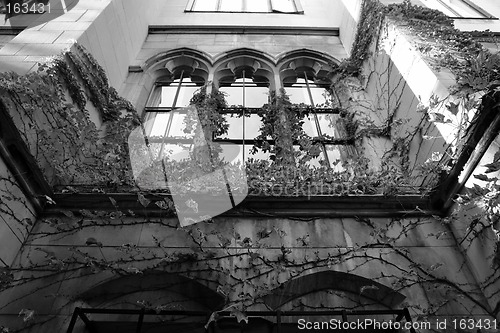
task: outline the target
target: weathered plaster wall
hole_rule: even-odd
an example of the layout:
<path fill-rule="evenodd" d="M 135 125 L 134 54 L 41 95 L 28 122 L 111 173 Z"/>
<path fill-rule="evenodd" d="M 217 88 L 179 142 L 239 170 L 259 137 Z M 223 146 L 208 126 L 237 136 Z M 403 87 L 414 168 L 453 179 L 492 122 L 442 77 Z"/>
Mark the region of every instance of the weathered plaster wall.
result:
<path fill-rule="evenodd" d="M 456 204 L 452 208 L 453 223 L 451 225 L 452 230 L 460 246 L 476 279 L 479 283 L 491 307 L 496 308 L 500 302 L 500 296 L 497 282 L 500 277 L 500 272 L 498 268 L 499 263 L 500 265 L 498 248 L 500 240 L 500 235 L 496 233 L 500 226 L 498 221 L 489 221 L 485 217 L 487 207 L 479 205 L 475 203 L 471 203 L 463 206 Z M 467 191 L 477 185 L 483 188 L 488 188 L 488 183 L 473 176 L 485 175 L 487 169 L 485 165 L 493 163 L 495 154 L 500 150 L 500 142 L 499 137 L 492 143 L 467 182 L 461 194 L 466 195 Z M 486 174 L 489 178 L 499 177 L 499 171 Z"/>
<path fill-rule="evenodd" d="M 215 290 L 219 288 L 234 302 L 244 295 L 250 299 L 263 296 L 292 277 L 325 270 L 352 273 L 372 280 L 399 291 L 406 296 L 405 305 L 410 306 L 413 316 L 428 308 L 438 309 L 436 315 L 474 313 L 479 316 L 484 312 L 467 299 L 455 298 L 453 289 L 439 284 L 439 278 L 447 279 L 472 295 L 481 303 L 485 303 L 480 294 L 474 294 L 477 287 L 471 274 L 462 264 L 463 260 L 447 228 L 431 218 L 413 219 L 369 219 L 362 221 L 350 218 L 338 219 L 316 219 L 309 221 L 295 221 L 284 218 L 217 218 L 214 223 L 201 223 L 188 228 L 177 229 L 178 220 L 170 218 L 135 218 L 106 213 L 102 215 L 86 212 L 84 217 L 71 217 L 60 215 L 49 215 L 40 220 L 21 254 L 17 267 L 24 267 L 23 276 L 45 277 L 24 283 L 0 297 L 1 320 L 12 327 L 22 326 L 22 319 L 17 317 L 21 308 L 35 309 L 38 319 L 49 319 L 48 323 L 31 331 L 52 332 L 66 328 L 73 307 L 84 302 L 83 294 L 101 283 L 127 275 L 141 274 L 142 278 L 148 277 L 147 269 L 178 273 L 195 279 Z M 91 301 L 95 306 L 110 305 L 115 308 L 138 308 L 137 301 L 146 299 L 152 302 L 153 307 L 166 304 L 168 309 L 189 301 L 166 295 L 156 296 L 132 292 L 133 286 L 125 287 L 121 295 L 132 294 L 114 300 L 98 297 Z M 358 295 L 329 297 L 323 293 L 317 296 L 327 301 L 341 301 L 337 303 L 324 303 L 323 308 L 340 308 L 358 299 L 356 307 L 384 308 L 359 296 L 366 291 L 360 290 Z M 302 308 L 315 305 L 306 298 L 286 304 L 286 308 Z M 254 305 L 250 309 L 263 309 L 262 305 Z M 286 252 L 286 262 L 278 259 Z M 32 270 L 33 266 L 38 266 L 37 273 Z"/>
<path fill-rule="evenodd" d="M 108 74 L 112 86 L 119 87 L 126 76 L 130 62 L 136 55 L 145 39 L 150 18 L 153 14 L 157 14 L 157 1 L 140 2 L 129 0 L 85 0 L 80 2 L 67 13 L 63 14 L 55 11 L 41 15 L 15 17 L 3 24 L 16 26 L 29 24 L 29 27 L 13 39 L 0 50 L 0 71 L 14 70 L 19 73 L 24 73 L 34 68 L 37 62 L 43 61 L 48 57 L 59 53 L 76 41 L 88 48 L 105 68 Z"/>
<path fill-rule="evenodd" d="M 350 55 L 355 36 L 357 29 L 357 25 L 359 21 L 361 10 L 362 0 L 342 0 L 342 6 L 340 6 L 341 18 L 340 27 L 340 38 L 343 45 L 345 49 L 347 54 Z"/>
<path fill-rule="evenodd" d="M 448 112 L 446 106 L 450 100 L 450 88 L 455 82 L 454 76 L 446 69 L 435 70 L 424 60 L 421 54 L 410 42 L 411 38 L 399 27 L 390 21 L 383 27 L 381 42 L 377 49 L 372 51 L 374 55 L 366 64 L 363 72 L 365 88 L 373 101 L 378 118 L 385 122 L 392 119 L 391 133 L 393 144 L 399 139 L 404 139 L 404 149 L 408 149 L 408 170 L 416 177 L 415 184 L 420 184 L 426 180 L 419 176 L 422 165 L 429 163 L 435 159 L 440 160 L 448 146 L 452 143 L 456 143 L 456 124 L 460 121 L 454 118 L 453 123 L 449 123 L 438 117 L 436 113 L 444 114 Z"/>

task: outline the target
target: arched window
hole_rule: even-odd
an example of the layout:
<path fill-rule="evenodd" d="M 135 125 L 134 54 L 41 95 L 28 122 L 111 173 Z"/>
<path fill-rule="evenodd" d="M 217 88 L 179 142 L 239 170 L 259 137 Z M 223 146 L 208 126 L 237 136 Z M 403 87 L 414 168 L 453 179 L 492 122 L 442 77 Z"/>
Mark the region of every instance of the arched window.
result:
<path fill-rule="evenodd" d="M 224 116 L 229 126 L 227 133 L 213 139 L 220 144 L 223 152 L 231 145 L 236 144 L 240 146 L 242 152 L 238 158 L 241 163 L 251 158 L 256 159 L 268 159 L 270 154 L 263 152 L 254 153 L 253 148 L 255 143 L 255 139 L 260 135 L 260 130 L 262 126 L 262 121 L 259 113 L 263 105 L 268 103 L 269 94 L 271 83 L 273 77 L 271 68 L 263 62 L 249 57 L 238 57 L 227 61 L 220 66 L 216 74 L 218 81 L 218 88 L 225 96 L 228 106 L 224 112 Z"/>
<path fill-rule="evenodd" d="M 262 123 L 261 118 L 257 113 L 263 105 L 267 103 L 269 93 L 268 82 L 250 78 L 246 78 L 244 73 L 242 78 L 236 79 L 230 86 L 222 86 L 219 90 L 225 94 L 229 107 L 225 112 L 224 116 L 229 126 L 227 133 L 215 139 L 221 143 L 224 150 L 224 141 L 229 141 L 237 144 L 241 146 L 242 152 L 241 159 L 244 160 L 251 157 L 258 159 L 267 159 L 269 155 L 265 153 L 255 154 L 251 153 L 254 143 L 255 138 L 259 136 Z"/>
<path fill-rule="evenodd" d="M 193 134 L 184 132 L 185 124 L 184 120 L 187 115 L 187 109 L 193 94 L 205 84 L 208 74 L 208 70 L 201 65 L 196 59 L 179 57 L 170 60 L 166 62 L 163 69 L 157 70 L 163 74 L 156 81 L 149 98 L 145 110 L 145 131 L 150 146 L 155 157 L 160 157 L 165 156 L 165 152 L 169 153 L 166 155 L 178 161 L 189 156 Z"/>
<path fill-rule="evenodd" d="M 310 108 L 310 112 L 304 116 L 302 128 L 307 135 L 313 139 L 313 142 L 321 147 L 321 152 L 317 157 L 305 159 L 307 164 L 313 167 L 317 167 L 323 164 L 335 170 L 342 171 L 341 163 L 342 157 L 346 154 L 342 152 L 342 146 L 348 144 L 349 140 L 344 129 L 344 125 L 340 118 L 340 112 L 330 91 L 330 87 L 331 83 L 326 76 L 319 76 L 318 74 L 326 74 L 321 72 L 325 65 L 312 60 L 304 59 L 295 59 L 287 64 L 282 71 L 283 86 L 291 102 L 295 104 L 304 105 Z M 297 144 L 294 148 L 299 153 L 299 159 L 305 158 L 307 153 L 300 150 L 300 148 Z"/>
<path fill-rule="evenodd" d="M 195 91 L 213 79 L 214 87 L 225 95 L 227 107 L 221 111 L 228 125 L 227 132 L 221 135 L 214 134 L 212 138 L 222 149 L 221 157 L 234 156 L 234 145 L 238 145 L 241 153 L 234 161 L 244 162 L 250 159 L 256 160 L 267 159 L 274 160 L 281 150 L 282 157 L 294 154 L 288 161 L 295 159 L 296 163 L 304 163 L 312 167 L 326 166 L 338 171 L 342 170 L 340 161 L 350 155 L 344 148 L 352 144 L 352 139 L 347 136 L 340 114 L 340 109 L 330 93 L 330 83 L 328 76 L 332 68 L 326 60 L 320 60 L 301 54 L 295 54 L 282 60 L 281 65 L 277 66 L 263 54 L 252 50 L 240 49 L 230 52 L 219 59 L 213 67 L 195 59 L 181 55 L 157 65 L 157 72 L 161 72 L 153 88 L 145 110 L 146 130 L 150 144 L 159 158 L 167 148 L 170 156 L 175 156 L 179 159 L 189 156 L 193 136 L 184 132 L 187 111 L 182 107 L 187 107 Z M 295 132 L 285 148 L 278 148 L 280 137 L 262 136 L 262 107 L 271 102 L 269 93 L 282 86 L 293 104 L 287 112 L 300 112 L 303 133 L 311 139 L 313 148 L 305 148 L 303 136 L 298 137 Z"/>

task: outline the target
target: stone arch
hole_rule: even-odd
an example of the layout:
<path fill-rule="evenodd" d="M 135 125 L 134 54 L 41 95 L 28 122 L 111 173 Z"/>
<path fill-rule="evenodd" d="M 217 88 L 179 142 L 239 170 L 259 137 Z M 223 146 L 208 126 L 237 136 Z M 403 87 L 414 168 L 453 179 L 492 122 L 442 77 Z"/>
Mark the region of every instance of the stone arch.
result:
<path fill-rule="evenodd" d="M 119 307 L 121 303 L 126 307 L 131 306 L 137 299 L 141 299 L 147 300 L 151 298 L 156 300 L 152 305 L 161 305 L 161 300 L 168 302 L 172 305 L 176 304 L 189 306 L 190 309 L 205 311 L 214 311 L 219 310 L 224 303 L 224 297 L 211 288 L 193 279 L 177 274 L 154 270 L 142 272 L 144 274 L 136 274 L 112 279 L 95 286 L 79 295 L 77 299 L 84 302 L 90 307 L 101 308 L 111 304 L 115 308 Z"/>
<path fill-rule="evenodd" d="M 326 80 L 335 67 L 339 64 L 338 60 L 324 53 L 307 49 L 300 49 L 281 54 L 278 58 L 278 68 L 280 76 L 282 82 L 291 82 L 301 76 L 302 78 L 304 71 L 308 77 L 308 78 L 319 82 L 325 81 L 325 85 L 328 81 Z"/>
<path fill-rule="evenodd" d="M 196 82 L 202 85 L 208 81 L 210 69 L 211 69 L 212 63 L 209 55 L 199 51 L 187 48 L 181 48 L 160 53 L 148 59 L 142 67 L 145 72 L 149 74 L 149 82 L 146 82 L 146 86 L 151 86 L 159 79 L 173 80 L 179 77 L 181 71 L 190 76 L 194 82 Z"/>
<path fill-rule="evenodd" d="M 274 77 L 276 66 L 274 59 L 267 53 L 247 48 L 239 48 L 218 55 L 214 64 L 214 81 L 217 85 L 221 82 L 230 83 L 241 76 L 244 69 L 247 77 L 251 77 L 260 82 L 268 82 L 269 87 L 273 90 L 275 85 L 274 81 Z"/>
<path fill-rule="evenodd" d="M 398 305 L 405 299 L 404 295 L 380 283 L 358 275 L 335 271 L 320 271 L 292 279 L 284 283 L 277 288 L 273 290 L 267 295 L 263 297 L 264 303 L 273 309 L 278 309 L 283 305 L 295 299 L 318 291 L 333 290 L 340 291 L 356 295 L 362 296 L 388 308 L 391 309 Z"/>

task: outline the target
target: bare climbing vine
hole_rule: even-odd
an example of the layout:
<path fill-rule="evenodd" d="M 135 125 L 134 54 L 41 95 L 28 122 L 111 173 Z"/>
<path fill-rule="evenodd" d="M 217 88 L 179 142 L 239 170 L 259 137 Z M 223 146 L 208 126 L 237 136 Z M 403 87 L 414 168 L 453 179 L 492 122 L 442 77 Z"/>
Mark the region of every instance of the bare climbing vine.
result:
<path fill-rule="evenodd" d="M 143 209 L 136 211 L 123 207 L 110 195 L 113 211 L 87 210 L 74 211 L 62 210 L 43 215 L 38 221 L 17 217 L 12 201 L 30 209 L 20 194 L 12 190 L 17 186 L 11 177 L 1 178 L 0 215 L 11 218 L 30 235 L 23 249 L 24 261 L 17 266 L 0 269 L 0 291 L 22 286 L 34 286 L 31 293 L 44 293 L 55 285 L 77 283 L 81 278 L 109 274 L 115 277 L 145 275 L 153 271 L 169 272 L 193 278 L 215 288 L 224 299 L 218 310 L 230 309 L 237 318 L 244 320 L 246 310 L 269 308 L 262 298 L 293 278 L 321 270 L 336 270 L 354 274 L 367 274 L 369 265 L 372 280 L 387 285 L 400 293 L 428 295 L 429 304 L 409 299 L 403 305 L 413 310 L 421 320 L 434 316 L 451 304 L 471 313 L 477 310 L 492 317 L 499 316 L 500 304 L 492 309 L 487 305 L 478 286 L 467 282 L 458 282 L 448 275 L 450 269 L 461 270 L 444 261 L 446 256 L 430 259 L 409 248 L 408 239 L 419 236 L 447 248 L 455 245 L 450 225 L 460 218 L 460 210 L 447 217 L 403 218 L 378 219 L 363 217 L 335 220 L 336 230 L 347 229 L 341 240 L 325 241 L 321 233 L 298 231 L 305 222 L 320 228 L 318 218 L 283 219 L 273 216 L 259 217 L 255 230 L 245 230 L 229 219 L 217 217 L 187 228 L 178 228 L 174 204 L 168 195 L 151 201 L 150 193 L 137 190 L 131 175 L 126 142 L 129 132 L 141 124 L 133 108 L 110 87 L 103 70 L 82 47 L 76 46 L 74 50 L 57 57 L 34 73 L 22 76 L 11 73 L 0 73 L 0 98 L 7 107 L 27 146 L 55 190 L 70 195 L 80 192 L 111 193 L 134 190 Z M 437 183 L 416 184 L 413 178 L 434 173 L 441 175 L 452 166 L 439 158 L 424 165 L 416 176 L 409 163 L 409 144 L 437 113 L 430 107 L 420 106 L 421 120 L 401 136 L 396 129 L 406 124 L 396 118 L 402 96 L 390 95 L 395 90 L 389 89 L 388 104 L 383 121 L 377 123 L 364 119 L 344 105 L 339 106 L 349 140 L 361 140 L 371 137 L 390 139 L 392 150 L 388 151 L 380 168 L 373 169 L 368 159 L 360 157 L 342 162 L 342 170 L 333 171 L 329 166 L 309 167 L 305 162 L 319 155 L 318 146 L 302 129 L 303 118 L 312 110 L 302 105 L 292 105 L 284 92 L 273 93 L 261 113 L 263 127 L 255 149 L 271 153 L 272 160 L 253 160 L 245 165 L 250 194 L 262 196 L 308 196 L 314 184 L 317 195 L 376 195 L 427 194 Z M 474 48 L 476 44 L 465 37 L 450 38 L 450 20 L 432 11 L 411 7 L 406 0 L 402 5 L 389 6 L 385 14 L 411 21 L 412 26 L 423 34 L 436 24 L 443 27 L 435 38 L 443 38 L 457 49 L 466 48 L 469 55 L 457 63 L 452 56 L 443 58 L 439 66 L 453 69 L 459 80 L 457 89 L 468 98 L 479 90 L 489 89 L 490 95 L 498 99 L 498 68 L 495 56 Z M 460 207 L 480 206 L 483 210 L 475 214 L 464 240 L 466 246 L 489 229 L 497 238 L 492 264 L 499 265 L 499 242 L 498 177 L 478 176 L 487 184 L 457 198 Z M 359 29 L 352 58 L 340 66 L 340 76 L 360 76 L 372 44 L 384 17 L 367 15 L 382 7 L 377 1 L 365 0 L 360 26 L 369 30 Z M 223 134 L 228 128 L 218 111 L 226 105 L 222 94 L 215 92 L 209 95 L 202 89 L 193 98 L 203 124 L 209 128 L 206 140 L 214 133 Z M 150 235 L 138 242 L 114 243 L 104 236 L 119 232 L 137 233 L 144 227 L 162 229 L 161 233 Z M 358 295 L 336 292 L 334 296 L 349 300 L 352 309 L 366 308 L 367 304 L 359 300 L 374 286 L 361 287 Z M 138 298 L 133 307 L 160 310 L 183 308 L 181 303 L 153 303 Z M 79 296 L 68 292 L 50 295 L 59 300 L 60 310 L 80 301 Z M 37 309 L 19 309 L 26 327 L 37 324 Z M 318 308 L 305 296 L 291 302 L 290 310 Z M 181 180 L 186 161 L 173 163 L 169 174 L 178 175 Z M 97 110 L 103 127 L 98 129 L 87 110 L 90 106 Z M 498 152 L 487 171 L 500 171 L 500 156 Z M 487 288 L 498 283 L 498 274 L 493 274 L 485 283 Z M 160 216 L 148 216 L 148 206 L 162 209 Z M 474 99 L 463 111 L 467 113 L 477 106 L 478 100 Z M 440 53 L 439 49 L 420 49 L 425 54 Z M 333 304 L 324 304 L 321 309 L 339 309 Z M 47 208 L 58 204 L 46 197 Z M 451 114 L 455 112 L 456 104 L 448 104 Z M 25 296 L 21 295 L 6 305 L 14 304 Z M 297 142 L 301 153 L 293 152 Z M 272 148 L 267 142 L 272 139 L 276 142 Z M 2 333 L 11 331 L 1 325 Z M 437 120 L 446 123 L 446 115 Z M 80 243 L 70 243 L 74 236 Z M 43 321 L 57 320 L 44 317 Z"/>

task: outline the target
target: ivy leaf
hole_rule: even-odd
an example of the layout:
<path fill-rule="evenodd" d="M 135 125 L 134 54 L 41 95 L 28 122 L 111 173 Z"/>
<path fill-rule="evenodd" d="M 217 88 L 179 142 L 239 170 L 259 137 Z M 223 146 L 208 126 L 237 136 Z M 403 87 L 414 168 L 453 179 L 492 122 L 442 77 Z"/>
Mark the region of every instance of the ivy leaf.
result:
<path fill-rule="evenodd" d="M 274 230 L 268 229 L 264 229 L 260 230 L 257 234 L 258 238 L 261 239 L 267 238 L 270 237 L 270 236 L 273 231 Z"/>
<path fill-rule="evenodd" d="M 233 309 L 230 313 L 231 316 L 236 317 L 237 322 L 239 323 L 242 321 L 244 321 L 247 325 L 248 323 L 248 316 L 244 314 L 244 313 L 237 309 Z"/>
<path fill-rule="evenodd" d="M 109 198 L 109 199 L 114 207 L 117 208 L 117 202 L 114 198 L 110 197 Z"/>
<path fill-rule="evenodd" d="M 192 199 L 190 199 L 186 201 L 186 203 L 187 207 L 191 209 L 196 213 L 198 213 L 198 203 Z"/>
<path fill-rule="evenodd" d="M 487 171 L 486 169 L 485 173 L 489 173 L 494 172 L 500 170 L 500 162 L 495 162 L 488 164 L 484 165 L 484 167 L 487 167 Z"/>
<path fill-rule="evenodd" d="M 142 193 L 138 193 L 138 199 L 139 203 L 144 207 L 146 207 L 152 202 L 146 198 Z"/>
<path fill-rule="evenodd" d="M 206 325 L 205 324 L 205 329 L 208 330 L 209 326 L 212 322 L 216 322 L 219 317 L 219 314 L 217 312 L 213 312 L 210 317 Z"/>
<path fill-rule="evenodd" d="M 249 252 L 249 253 L 251 260 L 255 260 L 259 258 L 260 256 L 260 254 L 255 252 Z"/>
<path fill-rule="evenodd" d="M 26 227 L 33 226 L 33 222 L 30 218 L 26 218 L 22 220 L 21 223 L 23 225 Z"/>
<path fill-rule="evenodd" d="M 248 237 L 246 237 L 242 240 L 237 242 L 240 246 L 247 248 L 253 247 L 252 246 L 252 239 Z"/>
<path fill-rule="evenodd" d="M 483 174 L 479 174 L 481 175 L 474 175 L 474 178 L 484 181 L 488 181 L 491 179 L 489 178 L 485 175 Z"/>
<path fill-rule="evenodd" d="M 174 211 L 175 211 L 175 205 L 172 199 L 171 199 L 167 197 L 166 197 L 163 199 L 167 205 L 169 210 Z"/>
<path fill-rule="evenodd" d="M 444 265 L 441 263 L 437 263 L 435 264 L 430 267 L 431 271 L 433 271 L 437 269 L 442 266 Z"/>
<path fill-rule="evenodd" d="M 454 115 L 457 115 L 459 108 L 458 109 L 459 105 L 458 103 L 449 102 L 451 103 L 448 105 L 447 106 L 448 110 Z"/>
<path fill-rule="evenodd" d="M 499 162 L 500 160 L 500 149 L 495 153 L 494 157 L 493 162 Z"/>
<path fill-rule="evenodd" d="M 35 310 L 27 309 L 23 309 L 19 312 L 18 316 L 23 316 L 23 321 L 26 323 L 31 321 L 34 320 L 35 312 Z"/>
<path fill-rule="evenodd" d="M 432 113 L 432 114 L 434 117 L 433 122 L 441 123 L 445 123 L 445 115 L 440 113 Z"/>
<path fill-rule="evenodd" d="M 93 213 L 86 209 L 82 209 L 81 211 L 80 209 L 80 213 L 82 214 L 82 216 L 89 218 L 93 218 L 96 216 Z"/>
<path fill-rule="evenodd" d="M 164 210 L 169 210 L 170 208 L 169 204 L 163 200 L 159 201 L 156 201 L 155 204 L 157 206 L 161 209 Z"/>
<path fill-rule="evenodd" d="M 115 220 L 113 219 L 121 218 L 124 214 L 120 211 L 117 211 L 109 213 L 109 215 L 108 215 L 110 219 Z"/>
<path fill-rule="evenodd" d="M 56 202 L 50 197 L 46 195 L 44 195 L 44 197 L 46 201 L 46 203 L 52 205 L 56 205 Z"/>
<path fill-rule="evenodd" d="M 380 288 L 375 285 L 370 285 L 368 286 L 362 286 L 360 290 L 360 294 L 362 294 L 367 291 L 370 290 L 380 290 L 378 289 Z"/>
<path fill-rule="evenodd" d="M 47 250 L 40 248 L 36 248 L 34 249 L 45 253 L 45 258 L 54 258 L 56 257 L 55 252 L 48 250 Z"/>
<path fill-rule="evenodd" d="M 85 244 L 89 246 L 94 245 L 98 245 L 96 246 L 101 247 L 103 246 L 101 242 L 98 242 L 95 238 L 91 237 L 89 239 L 88 237 L 85 243 Z"/>
<path fill-rule="evenodd" d="M 135 267 L 128 267 L 127 270 L 128 271 L 135 274 L 143 274 L 143 272 L 139 269 Z"/>
<path fill-rule="evenodd" d="M 309 234 L 307 234 L 302 237 L 297 238 L 296 240 L 299 244 L 301 246 L 308 246 L 310 242 L 309 237 L 310 237 Z"/>
<path fill-rule="evenodd" d="M 74 218 L 74 216 L 73 212 L 72 212 L 68 210 L 65 210 L 61 212 L 65 215 L 65 216 L 70 218 Z"/>
<path fill-rule="evenodd" d="M 223 286 L 219 285 L 216 290 L 216 292 L 227 298 L 229 293 Z"/>
<path fill-rule="evenodd" d="M 480 197 L 488 193 L 490 191 L 487 189 L 482 187 L 477 185 L 478 184 L 474 184 L 474 186 L 468 190 L 470 193 L 471 200 L 477 197 Z"/>

